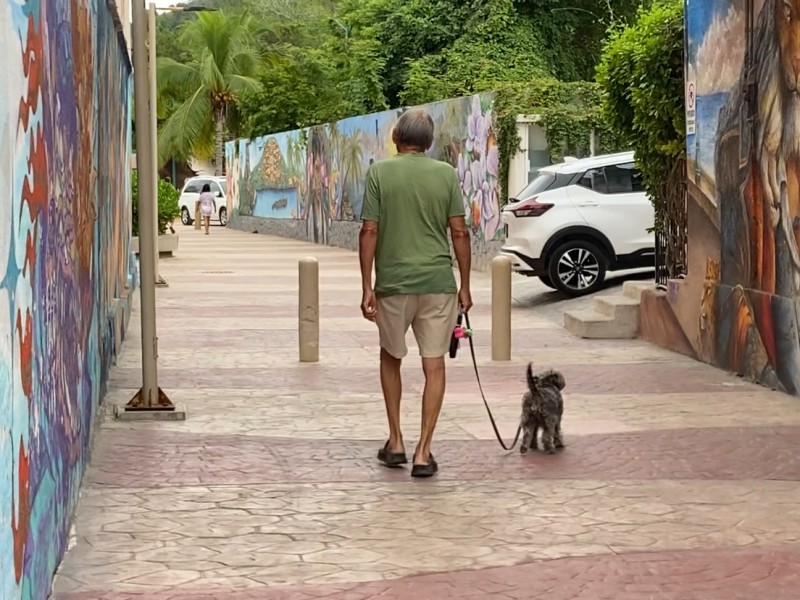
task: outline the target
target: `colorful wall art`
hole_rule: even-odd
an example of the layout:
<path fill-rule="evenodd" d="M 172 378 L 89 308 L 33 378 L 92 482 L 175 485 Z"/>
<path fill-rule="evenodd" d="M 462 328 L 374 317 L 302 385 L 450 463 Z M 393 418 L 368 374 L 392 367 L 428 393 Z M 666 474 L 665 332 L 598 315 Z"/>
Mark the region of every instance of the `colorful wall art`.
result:
<path fill-rule="evenodd" d="M 93 421 L 119 341 L 121 307 L 131 286 L 129 167 L 130 145 L 130 63 L 117 29 L 118 20 L 104 0 L 0 0 L 0 29 L 5 49 L 0 55 L 0 361 L 0 599 L 46 599 L 57 566 L 67 546 L 69 522 L 87 461 Z"/>
<path fill-rule="evenodd" d="M 319 243 L 356 248 L 366 171 L 373 162 L 391 157 L 396 151 L 391 141 L 391 132 L 402 111 L 395 110 L 351 118 L 334 123 L 248 140 L 237 140 L 227 144 L 228 209 L 233 227 L 291 236 Z M 449 163 L 458 170 L 476 255 L 493 257 L 502 236 L 500 216 L 499 155 L 492 116 L 493 95 L 486 94 L 434 103 L 422 107 L 433 117 L 436 127 L 435 142 L 428 155 Z"/>
<path fill-rule="evenodd" d="M 774 388 L 800 394 L 800 144 L 800 63 L 797 59 L 800 42 L 800 0 L 687 0 L 687 143 L 689 182 L 688 221 L 688 277 L 671 283 L 665 299 L 673 315 L 651 320 L 644 332 L 646 336 L 670 345 L 684 347 L 689 354 Z M 659 300 L 652 296 L 644 303 L 655 304 Z M 748 73 L 754 74 L 749 88 Z"/>

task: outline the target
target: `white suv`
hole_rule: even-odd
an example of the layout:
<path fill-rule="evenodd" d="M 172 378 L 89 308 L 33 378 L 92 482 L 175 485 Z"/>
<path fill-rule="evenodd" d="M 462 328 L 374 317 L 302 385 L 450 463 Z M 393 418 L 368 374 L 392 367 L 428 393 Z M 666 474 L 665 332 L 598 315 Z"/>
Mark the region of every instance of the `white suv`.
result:
<path fill-rule="evenodd" d="M 192 225 L 194 221 L 195 209 L 195 203 L 199 200 L 199 196 L 205 184 L 209 184 L 211 191 L 217 198 L 211 218 L 212 221 L 219 221 L 220 225 L 225 226 L 227 223 L 226 190 L 226 177 L 200 177 L 187 178 L 180 196 L 179 203 L 181 214 L 181 221 L 183 225 Z"/>
<path fill-rule="evenodd" d="M 641 175 L 635 165 L 633 152 L 570 161 L 541 169 L 537 177 L 502 210 L 506 239 L 501 253 L 512 259 L 513 269 L 520 274 L 539 277 L 544 284 L 573 297 L 589 294 L 599 289 L 608 271 L 654 267 L 654 209 L 642 186 Z"/>

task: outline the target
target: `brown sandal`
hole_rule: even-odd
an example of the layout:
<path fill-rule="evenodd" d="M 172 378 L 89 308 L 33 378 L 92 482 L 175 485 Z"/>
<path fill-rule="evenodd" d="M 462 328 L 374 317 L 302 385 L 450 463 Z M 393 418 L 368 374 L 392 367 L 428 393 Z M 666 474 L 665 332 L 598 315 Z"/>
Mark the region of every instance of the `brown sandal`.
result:
<path fill-rule="evenodd" d="M 389 447 L 390 442 L 387 441 L 384 447 L 378 451 L 377 458 L 386 466 L 392 468 L 397 468 L 409 463 L 405 452 L 398 453 L 390 452 Z"/>
<path fill-rule="evenodd" d="M 414 464 L 412 468 L 411 476 L 417 478 L 426 478 L 431 477 L 438 472 L 438 464 L 434 458 L 433 454 L 430 454 L 428 463 L 423 465 L 419 464 Z"/>

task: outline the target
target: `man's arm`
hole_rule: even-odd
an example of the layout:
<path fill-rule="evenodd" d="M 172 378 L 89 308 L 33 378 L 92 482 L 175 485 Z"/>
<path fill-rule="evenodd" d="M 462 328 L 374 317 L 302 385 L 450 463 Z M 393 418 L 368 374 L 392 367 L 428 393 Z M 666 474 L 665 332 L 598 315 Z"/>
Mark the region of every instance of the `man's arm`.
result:
<path fill-rule="evenodd" d="M 378 235 L 378 224 L 376 221 L 366 220 L 363 222 L 359 237 L 359 253 L 362 281 L 362 290 L 371 292 L 373 288 L 372 279 L 372 272 L 376 252 Z"/>
<path fill-rule="evenodd" d="M 449 218 L 449 225 L 455 254 L 459 269 L 461 290 L 470 291 L 471 259 L 471 243 L 470 234 L 463 216 L 458 216 Z"/>
<path fill-rule="evenodd" d="M 368 320 L 373 321 L 377 318 L 377 304 L 373 290 L 372 273 L 377 247 L 379 222 L 380 218 L 380 192 L 375 170 L 371 167 L 367 172 L 364 198 L 362 206 L 362 226 L 359 236 L 359 256 L 362 279 L 362 302 L 361 307 L 363 316 Z"/>
<path fill-rule="evenodd" d="M 459 306 L 466 313 L 472 306 L 472 301 L 470 289 L 471 261 L 471 245 L 470 234 L 466 224 L 464 203 L 459 180 L 454 170 L 452 175 L 448 213 L 448 222 L 460 275 Z"/>

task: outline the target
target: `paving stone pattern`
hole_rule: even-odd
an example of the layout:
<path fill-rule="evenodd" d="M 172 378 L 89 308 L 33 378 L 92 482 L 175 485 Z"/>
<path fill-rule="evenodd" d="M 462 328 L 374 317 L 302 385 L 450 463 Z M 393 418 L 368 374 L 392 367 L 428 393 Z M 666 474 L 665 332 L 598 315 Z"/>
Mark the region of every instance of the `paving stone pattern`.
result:
<path fill-rule="evenodd" d="M 481 374 L 501 428 L 510 437 L 515 429 L 527 362 L 560 368 L 567 377 L 565 431 L 568 448 L 557 456 L 505 454 L 493 438 L 465 351 L 449 365 L 447 398 L 434 448 L 442 470 L 433 481 L 412 481 L 407 470 L 383 470 L 373 458 L 386 435 L 379 381 L 377 335 L 373 325 L 359 318 L 360 282 L 356 255 L 348 251 L 217 228 L 207 237 L 183 227 L 177 256 L 159 263 L 170 287 L 158 290 L 160 384 L 175 401 L 188 407 L 187 422 L 103 422 L 76 516 L 74 544 L 55 579 L 55 600 L 256 600 L 366 599 L 731 600 L 797 600 L 800 595 L 800 409 L 799 400 L 748 384 L 725 373 L 637 341 L 584 341 L 571 337 L 546 311 L 530 305 L 530 283 L 514 298 L 514 360 L 503 364 L 490 362 L 489 276 L 476 274 L 473 324 Z M 320 260 L 321 328 L 320 364 L 300 365 L 297 359 L 297 259 L 312 255 Z M 124 404 L 140 385 L 138 311 L 110 382 L 107 404 Z M 411 336 L 411 354 L 404 367 L 404 429 L 409 452 L 417 439 L 422 379 Z"/>

